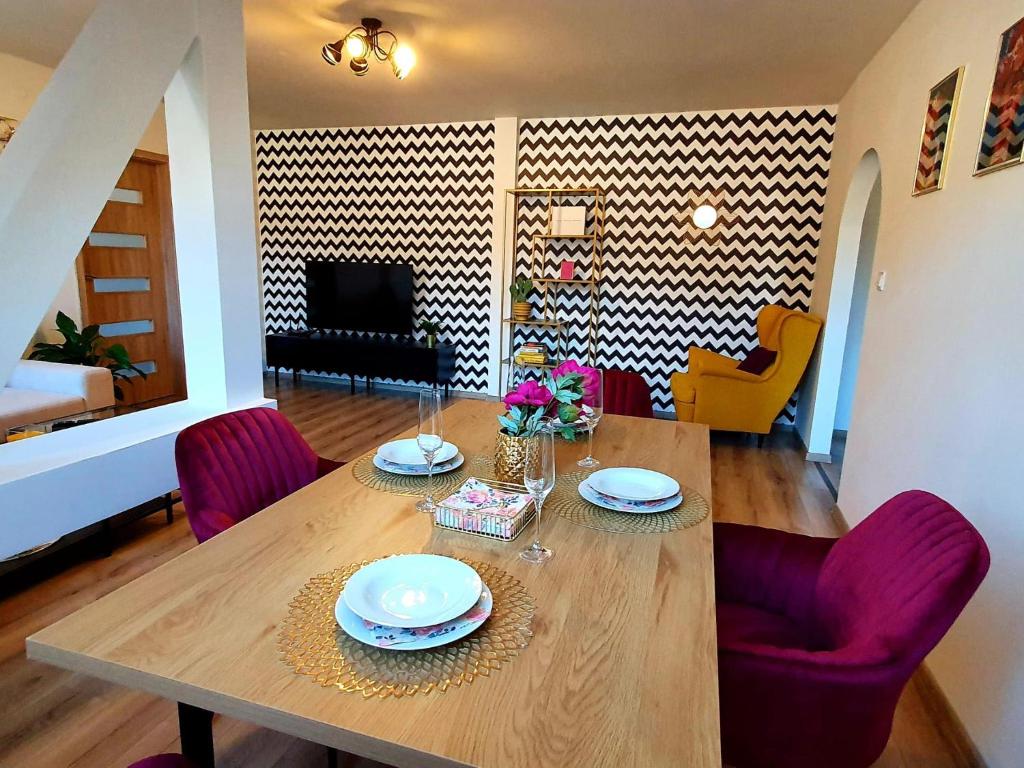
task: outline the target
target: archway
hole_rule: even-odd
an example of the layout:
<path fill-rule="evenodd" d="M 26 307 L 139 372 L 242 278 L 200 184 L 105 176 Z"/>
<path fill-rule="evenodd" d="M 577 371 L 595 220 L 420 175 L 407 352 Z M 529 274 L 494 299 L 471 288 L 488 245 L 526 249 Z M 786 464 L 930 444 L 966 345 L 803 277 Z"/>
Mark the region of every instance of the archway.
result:
<path fill-rule="evenodd" d="M 872 148 L 863 156 L 851 180 L 840 223 L 826 322 L 822 341 L 812 415 L 808 438 L 808 459 L 829 462 L 832 458 L 833 437 L 837 426 L 837 414 L 846 421 L 860 354 L 860 342 L 868 292 L 870 288 L 875 241 L 881 202 L 881 168 L 877 153 Z"/>

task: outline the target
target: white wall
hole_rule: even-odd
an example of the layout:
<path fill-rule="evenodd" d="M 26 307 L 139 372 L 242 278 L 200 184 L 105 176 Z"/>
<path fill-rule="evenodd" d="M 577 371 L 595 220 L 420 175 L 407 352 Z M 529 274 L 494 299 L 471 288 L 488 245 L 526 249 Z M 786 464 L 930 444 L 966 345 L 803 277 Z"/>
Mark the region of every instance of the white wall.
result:
<path fill-rule="evenodd" d="M 858 251 L 858 258 L 855 272 L 846 341 L 842 365 L 834 426 L 835 430 L 848 431 L 852 413 L 852 408 L 863 338 L 864 322 L 872 281 L 874 255 L 881 208 L 881 185 L 877 182 L 870 197 L 864 219 Z"/>
<path fill-rule="evenodd" d="M 857 79 L 841 102 L 812 310 L 825 314 L 844 199 L 856 166 L 866 151 L 874 147 L 881 161 L 883 197 L 875 269 L 888 271 L 888 290 L 871 294 L 839 505 L 851 524 L 859 521 L 890 496 L 907 488 L 924 488 L 943 496 L 970 518 L 988 541 L 993 566 L 981 589 L 951 632 L 929 659 L 929 665 L 988 762 L 993 767 L 1019 766 L 1024 747 L 1024 518 L 1021 501 L 1024 360 L 1022 295 L 1024 291 L 1024 167 L 1009 168 L 978 179 L 972 176 L 1000 35 L 1024 13 L 1020 0 L 965 3 L 960 0 L 923 0 Z M 945 190 L 918 198 L 911 197 L 928 89 L 960 65 L 967 65 L 960 110 L 955 124 Z"/>
<path fill-rule="evenodd" d="M 51 68 L 5 53 L 0 53 L 0 117 L 13 118 L 20 121 L 27 115 L 38 96 L 49 81 L 53 72 Z M 60 337 L 55 331 L 55 318 L 58 310 L 63 311 L 81 326 L 82 314 L 77 277 L 74 268 L 68 271 L 57 295 L 41 321 L 32 342 L 43 341 L 59 341 Z M 166 154 L 167 148 L 163 103 L 156 108 L 153 118 L 139 142 L 139 149 Z"/>

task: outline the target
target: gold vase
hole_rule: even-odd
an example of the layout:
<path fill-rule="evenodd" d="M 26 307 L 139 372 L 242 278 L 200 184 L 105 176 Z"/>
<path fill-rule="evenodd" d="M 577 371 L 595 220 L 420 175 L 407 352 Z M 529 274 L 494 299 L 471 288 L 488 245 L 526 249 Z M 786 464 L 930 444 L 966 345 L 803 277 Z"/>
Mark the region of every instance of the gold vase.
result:
<path fill-rule="evenodd" d="M 509 435 L 499 430 L 496 440 L 494 462 L 496 479 L 505 482 L 523 484 L 527 460 L 527 445 L 532 438 Z M 537 457 L 533 456 L 534 463 Z"/>
<path fill-rule="evenodd" d="M 530 302 L 526 301 L 514 302 L 512 305 L 512 315 L 514 321 L 521 322 L 525 322 L 529 320 L 532 309 Z"/>

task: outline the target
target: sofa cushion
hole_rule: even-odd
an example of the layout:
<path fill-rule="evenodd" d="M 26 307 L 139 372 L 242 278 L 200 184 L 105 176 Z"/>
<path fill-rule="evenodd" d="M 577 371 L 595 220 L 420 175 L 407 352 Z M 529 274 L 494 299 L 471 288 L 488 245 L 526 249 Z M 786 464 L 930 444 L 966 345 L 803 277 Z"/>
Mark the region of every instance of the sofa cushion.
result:
<path fill-rule="evenodd" d="M 85 401 L 82 397 L 41 391 L 5 387 L 0 392 L 0 438 L 5 438 L 7 429 L 32 423 L 64 417 L 87 410 Z"/>
<path fill-rule="evenodd" d="M 7 384 L 11 388 L 76 397 L 85 400 L 85 410 L 93 410 L 115 405 L 112 375 L 107 368 L 30 360 L 21 360 L 16 365 Z"/>
<path fill-rule="evenodd" d="M 777 355 L 777 351 L 761 346 L 757 346 L 747 354 L 744 360 L 739 363 L 737 370 L 757 375 L 761 375 L 775 362 Z"/>

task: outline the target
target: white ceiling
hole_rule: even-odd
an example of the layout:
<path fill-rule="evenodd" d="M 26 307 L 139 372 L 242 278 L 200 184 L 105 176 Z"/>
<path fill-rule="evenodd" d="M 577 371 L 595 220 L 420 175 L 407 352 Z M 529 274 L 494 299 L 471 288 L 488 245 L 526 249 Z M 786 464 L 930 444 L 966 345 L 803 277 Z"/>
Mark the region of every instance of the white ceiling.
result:
<path fill-rule="evenodd" d="M 609 114 L 835 103 L 918 0 L 408 0 L 245 0 L 250 102 L 254 128 L 327 126 L 471 120 L 513 115 L 522 117 Z M 0 50 L 53 67 L 57 63 L 98 0 L 0 0 Z M 341 36 L 363 16 L 374 15 L 417 51 L 418 64 L 406 81 L 398 81 L 386 66 L 373 63 L 367 76 L 357 79 L 344 66 L 331 68 L 320 57 L 320 46 Z"/>

